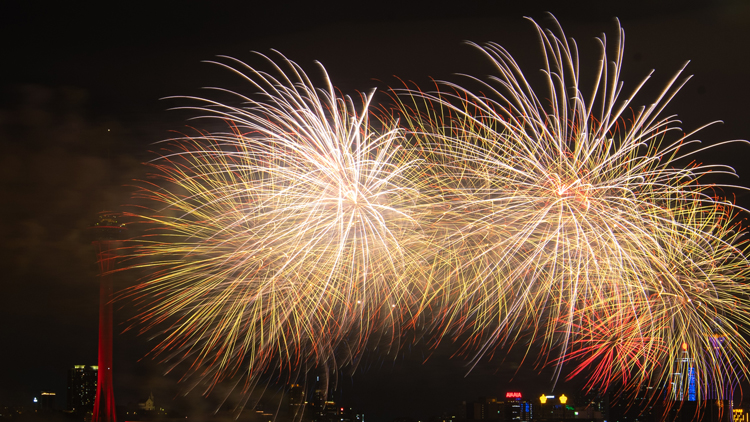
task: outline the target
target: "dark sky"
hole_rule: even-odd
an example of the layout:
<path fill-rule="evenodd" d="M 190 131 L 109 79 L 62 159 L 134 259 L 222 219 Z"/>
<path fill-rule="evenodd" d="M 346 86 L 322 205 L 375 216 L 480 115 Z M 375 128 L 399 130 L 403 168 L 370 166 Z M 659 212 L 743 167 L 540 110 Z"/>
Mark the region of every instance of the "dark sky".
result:
<path fill-rule="evenodd" d="M 594 69 L 599 59 L 594 38 L 604 32 L 614 37 L 617 16 L 627 32 L 623 76 L 627 90 L 656 68 L 646 92 L 656 93 L 685 61 L 691 60 L 686 73 L 695 75 L 666 112 L 679 114 L 687 131 L 720 118 L 724 123 L 705 130 L 697 137 L 709 143 L 750 137 L 750 8 L 745 1 L 710 2 L 686 1 L 653 4 L 649 1 L 609 2 L 575 2 L 562 8 L 555 2 L 465 1 L 350 3 L 307 2 L 303 7 L 261 2 L 157 2 L 140 4 L 131 2 L 86 7 L 69 2 L 3 2 L 0 6 L 0 136 L 0 284 L 0 354 L 4 367 L 0 376 L 0 404 L 28 402 L 44 388 L 64 396 L 66 369 L 75 364 L 96 364 L 98 294 L 93 252 L 86 239 L 86 228 L 101 210 L 115 209 L 128 202 L 130 181 L 143 173 L 142 162 L 150 158 L 149 145 L 185 127 L 185 114 L 166 110 L 180 102 L 158 100 L 169 95 L 201 95 L 200 86 L 238 87 L 236 78 L 218 67 L 200 62 L 220 54 L 256 61 L 250 52 L 277 49 L 315 75 L 314 59 L 324 63 L 335 85 L 348 94 L 398 84 L 393 75 L 426 85 L 430 77 L 460 81 L 454 72 L 482 76 L 492 71 L 484 59 L 462 41 L 495 41 L 507 47 L 529 73 L 539 69 L 539 43 L 526 15 L 548 24 L 545 10 L 554 13 L 581 48 L 581 69 Z M 366 412 L 374 422 L 387 422 L 395 416 L 426 416 L 455 408 L 463 400 L 502 396 L 509 389 L 519 389 L 530 398 L 552 388 L 548 376 L 536 376 L 532 364 L 510 381 L 517 358 L 485 360 L 465 378 L 466 361 L 449 357 L 454 349 L 445 346 L 432 353 L 423 346 L 405 347 L 397 360 L 372 354 L 353 376 L 341 376 L 339 399 Z M 162 403 L 208 409 L 211 402 L 195 394 L 170 402 L 181 388 L 156 362 L 138 361 L 152 344 L 147 337 L 124 334 L 115 338 L 115 395 L 120 405 L 145 399 L 152 390 Z M 749 148 L 720 148 L 704 159 L 734 165 L 741 177 L 737 184 L 750 185 Z M 121 321 L 132 312 L 125 302 L 115 319 Z M 124 277 L 117 281 L 121 288 L 133 282 Z M 653 99 L 644 95 L 638 105 Z"/>

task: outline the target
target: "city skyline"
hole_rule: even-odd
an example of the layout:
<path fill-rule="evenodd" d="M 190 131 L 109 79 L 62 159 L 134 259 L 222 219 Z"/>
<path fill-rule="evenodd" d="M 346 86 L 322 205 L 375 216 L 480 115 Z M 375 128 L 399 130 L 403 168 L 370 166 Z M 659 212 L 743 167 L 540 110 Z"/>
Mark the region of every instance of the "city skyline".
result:
<path fill-rule="evenodd" d="M 30 391 L 60 390 L 59 375 L 75 364 L 96 364 L 97 291 L 94 258 L 83 233 L 99 211 L 115 209 L 128 201 L 126 184 L 144 174 L 140 162 L 150 159 L 154 143 L 170 136 L 169 130 L 185 130 L 185 114 L 163 110 L 181 104 L 158 97 L 200 93 L 198 86 L 222 85 L 225 75 L 216 68 L 198 62 L 222 53 L 251 59 L 251 50 L 265 52 L 274 47 L 307 68 L 320 59 L 347 95 L 377 86 L 382 97 L 387 86 L 399 83 L 391 75 L 424 81 L 430 76 L 447 80 L 455 71 L 483 75 L 491 72 L 462 40 L 499 42 L 536 67 L 537 42 L 523 14 L 544 21 L 546 9 L 557 15 L 568 33 L 581 44 L 583 62 L 594 57 L 594 37 L 615 30 L 614 17 L 619 16 L 626 33 L 626 82 L 633 85 L 655 67 L 655 80 L 666 80 L 687 60 L 692 60 L 686 71 L 695 75 L 670 108 L 692 129 L 719 118 L 726 122 L 699 135 L 708 143 L 750 137 L 746 100 L 750 95 L 748 84 L 748 30 L 737 23 L 749 14 L 740 4 L 699 7 L 688 3 L 684 9 L 658 8 L 650 13 L 638 10 L 639 4 L 590 10 L 582 6 L 566 13 L 546 3 L 504 11 L 475 5 L 476 10 L 461 9 L 457 16 L 442 10 L 416 7 L 402 11 L 406 17 L 398 20 L 390 13 L 345 11 L 324 18 L 324 11 L 302 10 L 290 14 L 300 26 L 280 29 L 265 23 L 245 36 L 237 10 L 213 11 L 208 18 L 194 5 L 177 12 L 158 8 L 150 18 L 146 9 L 76 12 L 65 9 L 37 10 L 32 7 L 8 6 L 2 15 L 19 17 L 2 30 L 14 63 L 3 71 L 3 103 L 4 197 L 11 201 L 3 222 L 3 273 L 8 279 L 2 304 L 3 337 L 14 342 L 9 361 L 14 364 L 0 386 L 0 397 L 28 397 Z M 414 395 L 426 403 L 439 403 L 462 390 L 470 400 L 481 389 L 519 387 L 552 381 L 549 373 L 529 379 L 512 378 L 521 355 L 482 361 L 470 372 L 465 360 L 453 357 L 458 347 L 444 345 L 435 350 L 424 342 L 402 349 L 397 359 L 373 352 L 358 366 L 357 373 L 340 375 L 343 393 L 367 398 L 380 393 L 391 401 L 421 386 L 426 387 Z M 114 353 L 115 402 L 128 402 L 152 388 L 172 397 L 184 387 L 157 362 L 142 360 L 152 345 L 146 337 L 130 332 L 123 334 L 116 327 Z M 733 162 L 741 176 L 737 184 L 750 185 L 750 167 L 743 163 L 749 151 L 740 149 L 712 159 Z M 115 307 L 115 326 L 121 328 L 132 312 L 125 303 Z M 254 9 L 265 20 L 284 15 L 284 10 Z M 118 13 L 135 23 L 131 34 L 128 25 L 111 21 Z M 24 39 L 11 47 L 11 31 L 26 34 Z M 531 356 L 523 368 L 524 373 L 536 373 Z M 205 403 L 206 409 L 222 395 L 216 391 Z M 122 277 L 116 281 L 121 288 L 133 282 Z M 307 15 L 323 20 L 323 25 L 308 21 Z"/>

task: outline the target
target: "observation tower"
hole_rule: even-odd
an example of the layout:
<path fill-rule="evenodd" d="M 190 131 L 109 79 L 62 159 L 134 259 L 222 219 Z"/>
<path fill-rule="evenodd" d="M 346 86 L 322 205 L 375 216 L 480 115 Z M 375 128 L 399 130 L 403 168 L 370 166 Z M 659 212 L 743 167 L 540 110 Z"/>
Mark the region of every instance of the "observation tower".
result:
<path fill-rule="evenodd" d="M 115 406 L 112 377 L 113 310 L 112 300 L 113 296 L 113 281 L 112 272 L 115 268 L 115 259 L 119 248 L 127 232 L 123 224 L 119 223 L 115 213 L 100 213 L 97 223 L 89 228 L 89 232 L 92 242 L 96 250 L 99 269 L 100 291 L 99 318 L 98 365 L 97 387 L 92 422 L 116 422 Z"/>

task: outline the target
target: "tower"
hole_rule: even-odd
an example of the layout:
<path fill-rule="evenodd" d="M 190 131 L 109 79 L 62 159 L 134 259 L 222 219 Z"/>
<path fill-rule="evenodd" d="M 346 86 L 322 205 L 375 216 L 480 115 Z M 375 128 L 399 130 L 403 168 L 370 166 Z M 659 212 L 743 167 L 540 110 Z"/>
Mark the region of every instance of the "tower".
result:
<path fill-rule="evenodd" d="M 98 367 L 97 387 L 92 422 L 116 422 L 112 375 L 112 332 L 113 318 L 112 301 L 113 295 L 112 272 L 115 268 L 115 261 L 117 250 L 125 236 L 126 230 L 123 224 L 118 223 L 116 214 L 102 212 L 99 216 L 99 221 L 90 228 L 92 243 L 96 249 L 99 270 L 100 290 L 99 322 Z"/>

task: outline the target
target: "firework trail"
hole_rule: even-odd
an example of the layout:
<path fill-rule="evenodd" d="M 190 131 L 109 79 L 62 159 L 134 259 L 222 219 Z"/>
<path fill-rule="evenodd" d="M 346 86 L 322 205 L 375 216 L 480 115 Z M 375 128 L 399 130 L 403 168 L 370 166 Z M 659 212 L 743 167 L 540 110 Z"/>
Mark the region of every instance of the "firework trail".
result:
<path fill-rule="evenodd" d="M 680 360 L 683 342 L 693 351 L 708 350 L 714 334 L 733 339 L 721 349 L 727 359 L 745 363 L 748 351 L 748 263 L 736 216 L 738 208 L 718 195 L 725 186 L 704 182 L 709 173 L 736 175 L 731 167 L 695 164 L 690 157 L 706 148 L 676 127 L 674 118 L 659 116 L 687 79 L 679 82 L 680 70 L 651 105 L 633 109 L 631 103 L 646 79 L 624 99 L 620 79 L 624 34 L 620 28 L 611 62 L 605 38 L 600 39 L 602 55 L 591 90 L 584 92 L 580 78 L 577 48 L 560 30 L 546 30 L 535 24 L 542 44 L 547 92 L 539 96 L 509 53 L 498 44 L 475 45 L 493 64 L 497 73 L 486 82 L 470 76 L 471 82 L 482 87 L 477 91 L 447 82 L 444 89 L 429 94 L 410 87 L 399 91 L 398 103 L 414 142 L 430 152 L 433 180 L 453 180 L 441 187 L 447 209 L 432 229 L 444 233 L 442 253 L 433 259 L 433 303 L 440 303 L 441 317 L 434 323 L 439 337 L 469 335 L 466 345 L 478 359 L 502 345 L 526 344 L 528 348 L 542 346 L 539 364 L 555 363 L 558 377 L 565 361 L 582 361 L 571 373 L 594 370 L 588 386 L 605 388 L 617 379 L 633 390 L 649 383 L 664 385 Z M 698 379 L 710 380 L 715 369 L 710 356 L 694 352 L 693 361 Z M 733 373 L 748 373 L 744 363 Z"/>
<path fill-rule="evenodd" d="M 316 88 L 300 67 L 282 56 L 279 65 L 268 59 L 274 70 L 266 73 L 226 56 L 219 64 L 241 76 L 256 92 L 249 96 L 216 88 L 244 104 L 238 108 L 204 98 L 188 98 L 199 104 L 191 108 L 228 129 L 165 141 L 159 158 L 151 162 L 152 181 L 141 183 L 138 196 L 150 206 L 132 215 L 148 227 L 130 259 L 145 259 L 132 266 L 152 273 L 127 293 L 140 303 L 142 329 L 163 329 L 163 337 L 153 353 L 178 364 L 189 361 L 188 375 L 213 385 L 244 371 L 248 392 L 266 371 L 293 377 L 313 367 L 335 367 L 356 361 L 372 334 L 385 335 L 388 343 L 397 346 L 403 321 L 412 319 L 413 303 L 421 299 L 425 277 L 418 274 L 426 266 L 424 252 L 432 249 L 420 228 L 430 213 L 420 192 L 420 158 L 401 146 L 402 132 L 388 116 L 372 124 L 370 105 L 372 93 L 355 98 L 338 95 L 321 66 L 326 82 L 324 89 Z"/>

